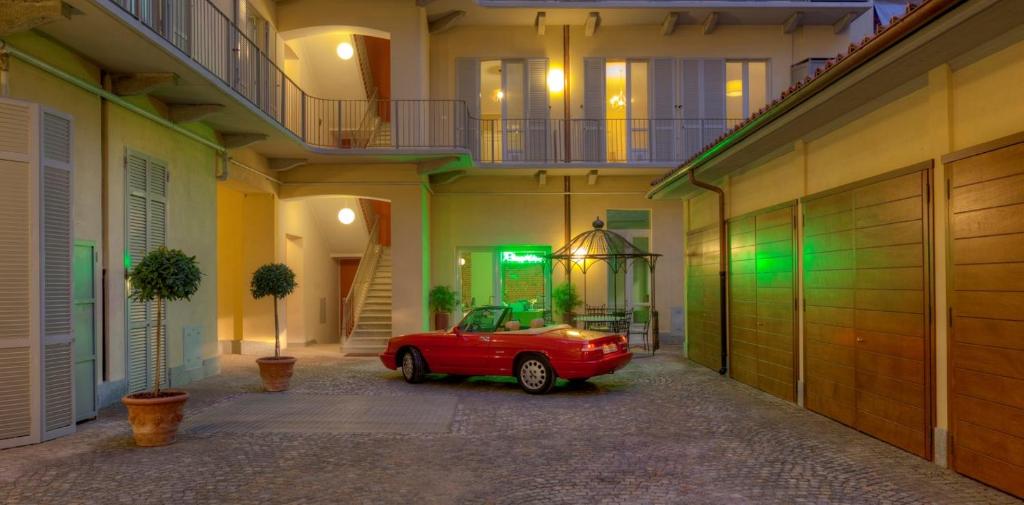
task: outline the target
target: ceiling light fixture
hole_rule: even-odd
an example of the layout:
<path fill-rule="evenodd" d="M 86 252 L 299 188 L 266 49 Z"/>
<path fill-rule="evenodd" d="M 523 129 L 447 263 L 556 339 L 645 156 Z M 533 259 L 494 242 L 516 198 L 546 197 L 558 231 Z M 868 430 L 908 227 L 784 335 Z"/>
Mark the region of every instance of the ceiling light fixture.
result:
<path fill-rule="evenodd" d="M 355 215 L 353 210 L 347 207 L 340 210 L 338 214 L 338 220 L 343 224 L 347 225 L 353 223 L 355 219 Z"/>
<path fill-rule="evenodd" d="M 343 60 L 349 60 L 353 57 L 354 53 L 354 49 L 352 45 L 348 42 L 343 42 L 337 45 L 336 51 L 338 56 Z"/>

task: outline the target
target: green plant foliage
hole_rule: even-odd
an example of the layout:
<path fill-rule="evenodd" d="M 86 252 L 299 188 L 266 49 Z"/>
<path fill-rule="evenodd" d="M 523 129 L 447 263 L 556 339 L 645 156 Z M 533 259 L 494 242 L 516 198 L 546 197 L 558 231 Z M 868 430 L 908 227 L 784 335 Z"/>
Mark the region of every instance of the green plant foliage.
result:
<path fill-rule="evenodd" d="M 195 257 L 187 255 L 180 250 L 161 247 L 147 254 L 129 273 L 132 299 L 141 302 L 160 300 L 174 301 L 183 299 L 188 300 L 198 291 L 202 275 Z"/>
<path fill-rule="evenodd" d="M 292 293 L 297 286 L 294 273 L 287 265 L 278 263 L 274 263 L 264 265 L 258 268 L 253 274 L 251 282 L 251 294 L 256 299 L 262 298 L 266 296 L 271 296 L 276 299 L 280 299 Z"/>
<path fill-rule="evenodd" d="M 581 300 L 577 293 L 575 286 L 568 282 L 564 282 L 556 286 L 552 291 L 552 302 L 555 308 L 561 313 L 571 312 L 573 309 L 581 304 Z"/>
<path fill-rule="evenodd" d="M 438 285 L 431 289 L 429 296 L 429 306 L 433 312 L 452 312 L 456 304 L 456 297 L 454 292 L 450 287 L 443 285 Z"/>

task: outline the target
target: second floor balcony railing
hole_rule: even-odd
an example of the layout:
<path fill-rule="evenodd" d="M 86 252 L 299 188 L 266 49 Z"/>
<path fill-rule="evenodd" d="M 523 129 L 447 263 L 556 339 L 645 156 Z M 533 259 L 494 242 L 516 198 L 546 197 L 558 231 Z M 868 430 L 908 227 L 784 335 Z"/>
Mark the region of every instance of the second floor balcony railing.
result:
<path fill-rule="evenodd" d="M 264 114 L 267 119 L 281 125 L 310 146 L 346 150 L 387 149 L 457 149 L 469 151 L 474 160 L 482 164 L 549 163 L 669 163 L 685 160 L 727 130 L 736 120 L 708 119 L 484 119 L 472 118 L 465 103 L 457 100 L 344 100 L 315 97 L 306 93 L 275 64 L 261 45 L 255 42 L 209 0 L 107 0 L 177 49 L 185 57 L 198 64 Z"/>

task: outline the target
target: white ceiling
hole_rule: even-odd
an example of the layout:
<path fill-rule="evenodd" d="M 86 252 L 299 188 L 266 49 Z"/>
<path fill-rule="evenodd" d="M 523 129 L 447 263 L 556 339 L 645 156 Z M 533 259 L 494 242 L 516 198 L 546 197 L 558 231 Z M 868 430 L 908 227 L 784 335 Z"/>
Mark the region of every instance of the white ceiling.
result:
<path fill-rule="evenodd" d="M 357 198 L 348 196 L 312 197 L 306 202 L 313 217 L 317 228 L 323 236 L 331 253 L 337 255 L 356 255 L 364 252 L 368 238 L 368 234 L 365 220 Z M 357 214 L 354 222 L 348 225 L 342 224 L 338 219 L 338 212 L 345 207 L 351 208 Z"/>

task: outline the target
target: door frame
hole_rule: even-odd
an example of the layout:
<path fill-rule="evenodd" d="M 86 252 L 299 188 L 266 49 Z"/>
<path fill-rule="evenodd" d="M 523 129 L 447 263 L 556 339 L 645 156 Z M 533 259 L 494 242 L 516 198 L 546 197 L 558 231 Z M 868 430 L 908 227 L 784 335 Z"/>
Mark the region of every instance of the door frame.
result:
<path fill-rule="evenodd" d="M 101 288 L 102 276 L 102 270 L 99 266 L 97 241 L 93 240 L 77 239 L 73 241 L 73 247 L 86 246 L 91 247 L 93 254 L 93 298 L 93 364 L 94 368 L 93 379 L 93 419 L 98 414 L 99 406 L 99 386 L 103 373 L 102 365 L 103 361 L 100 354 L 100 339 L 102 324 L 102 304 L 97 292 Z M 71 304 L 75 303 L 74 296 Z M 78 387 L 74 391 L 78 393 Z M 76 411 L 76 417 L 80 413 Z M 73 361 L 73 365 L 78 364 Z"/>
<path fill-rule="evenodd" d="M 799 228 L 800 232 L 801 256 L 803 252 L 803 238 L 806 207 L 808 201 L 859 188 L 898 177 L 919 172 L 924 172 L 922 224 L 923 230 L 922 239 L 924 271 L 922 292 L 924 296 L 924 381 L 925 418 L 927 422 L 925 433 L 925 459 L 931 462 L 934 458 L 934 429 L 936 425 L 936 379 L 935 346 L 936 334 L 934 320 L 935 307 L 934 252 L 934 203 L 932 199 L 932 184 L 935 169 L 933 158 L 920 162 L 805 196 L 799 197 L 800 219 Z M 800 274 L 800 299 L 806 303 L 804 272 L 801 268 Z M 803 320 L 806 312 L 801 305 L 800 323 L 805 327 Z M 806 366 L 806 352 L 801 357 L 801 368 Z M 803 390 L 804 396 L 799 399 L 806 406 L 806 386 Z M 899 448 L 888 442 L 882 441 L 887 444 Z"/>

